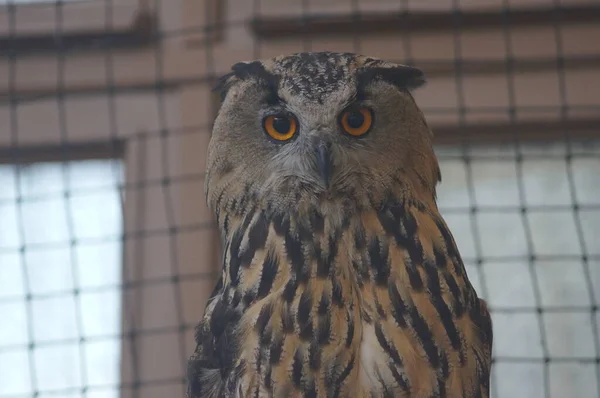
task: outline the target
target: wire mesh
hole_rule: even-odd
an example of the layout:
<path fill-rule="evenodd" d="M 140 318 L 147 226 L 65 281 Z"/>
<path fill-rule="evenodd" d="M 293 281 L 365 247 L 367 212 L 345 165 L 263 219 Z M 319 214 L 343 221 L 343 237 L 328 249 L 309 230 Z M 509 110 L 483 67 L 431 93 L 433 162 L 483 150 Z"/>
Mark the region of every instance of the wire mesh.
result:
<path fill-rule="evenodd" d="M 415 95 L 434 131 L 443 178 L 438 194 L 440 209 L 450 225 L 478 294 L 487 300 L 495 321 L 492 397 L 600 397 L 600 245 L 600 49 L 593 37 L 600 34 L 600 6 L 594 1 L 577 1 L 355 0 L 152 1 L 114 0 L 26 1 L 0 0 L 0 71 L 5 77 L 0 89 L 0 311 L 5 322 L 0 327 L 0 398 L 41 397 L 146 397 L 183 396 L 185 364 L 193 349 L 193 328 L 201 316 L 220 267 L 218 234 L 203 194 L 205 152 L 216 107 L 211 83 L 234 62 L 299 51 L 351 51 L 417 66 L 430 75 L 428 86 Z"/>

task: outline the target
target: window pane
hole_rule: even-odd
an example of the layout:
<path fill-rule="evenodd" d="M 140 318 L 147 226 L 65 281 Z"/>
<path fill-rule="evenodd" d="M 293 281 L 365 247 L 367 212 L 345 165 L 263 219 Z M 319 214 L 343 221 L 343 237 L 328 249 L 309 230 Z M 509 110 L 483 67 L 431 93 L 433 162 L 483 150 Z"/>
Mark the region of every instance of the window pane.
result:
<path fill-rule="evenodd" d="M 122 176 L 122 163 L 112 160 L 97 160 L 62 163 L 42 163 L 25 166 L 0 165 L 0 180 L 7 188 L 0 197 L 0 264 L 0 312 L 11 328 L 0 328 L 0 397 L 17 395 L 33 397 L 36 389 L 38 396 L 81 396 L 81 388 L 101 385 L 103 398 L 118 397 L 121 353 L 121 317 L 122 219 L 119 186 Z"/>
<path fill-rule="evenodd" d="M 600 268 L 598 259 L 600 235 L 600 139 L 594 142 L 537 144 L 521 145 L 471 145 L 467 148 L 448 146 L 439 148 L 442 183 L 438 191 L 440 210 L 448 222 L 465 262 L 479 264 L 466 269 L 480 295 L 487 300 L 493 318 L 495 363 L 492 369 L 498 395 L 502 397 L 530 397 L 543 395 L 544 387 L 543 368 L 549 366 L 551 396 L 596 397 L 594 366 L 594 322 L 600 324 L 597 308 L 600 289 Z M 565 359 L 544 365 L 543 357 Z M 538 359 L 520 363 L 517 358 Z"/>

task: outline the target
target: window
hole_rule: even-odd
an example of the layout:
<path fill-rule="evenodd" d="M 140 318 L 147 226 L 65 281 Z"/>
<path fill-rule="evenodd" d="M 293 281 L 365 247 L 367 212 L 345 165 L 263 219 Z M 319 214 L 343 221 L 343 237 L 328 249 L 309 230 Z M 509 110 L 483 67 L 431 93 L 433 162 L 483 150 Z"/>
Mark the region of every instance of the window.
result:
<path fill-rule="evenodd" d="M 0 397 L 45 397 L 50 396 L 79 397 L 83 387 L 87 387 L 94 397 L 117 398 L 120 377 L 122 300 L 121 284 L 122 274 L 122 217 L 119 187 L 122 170 L 121 162 L 114 160 L 87 160 L 62 163 L 38 163 L 24 166 L 0 165 L 0 281 L 0 310 L 3 320 L 0 330 Z"/>
<path fill-rule="evenodd" d="M 570 147 L 561 142 L 520 145 L 518 152 L 514 145 L 472 145 L 467 148 L 440 145 L 437 150 L 442 172 L 442 182 L 438 190 L 439 206 L 456 240 L 471 280 L 479 295 L 486 299 L 492 311 L 494 330 L 494 354 L 496 358 L 492 379 L 492 392 L 501 397 L 544 397 L 546 371 L 550 390 L 546 395 L 560 397 L 597 397 L 594 337 L 600 327 L 600 319 L 596 309 L 600 302 L 600 209 L 600 140 L 584 142 L 572 142 Z M 544 358 L 553 359 L 548 364 Z"/>

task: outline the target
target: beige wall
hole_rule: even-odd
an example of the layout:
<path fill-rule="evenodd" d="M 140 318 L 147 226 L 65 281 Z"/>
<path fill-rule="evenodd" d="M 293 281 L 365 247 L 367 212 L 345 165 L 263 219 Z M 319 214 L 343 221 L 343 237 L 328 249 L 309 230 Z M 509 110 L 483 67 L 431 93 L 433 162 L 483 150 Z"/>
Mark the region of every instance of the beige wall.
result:
<path fill-rule="evenodd" d="M 131 366 L 136 364 L 141 397 L 182 396 L 183 361 L 193 350 L 191 327 L 180 331 L 180 325 L 192 326 L 201 317 L 205 301 L 214 283 L 214 274 L 220 265 L 214 251 L 218 244 L 205 203 L 203 185 L 205 155 L 214 109 L 208 82 L 211 77 L 226 72 L 233 62 L 307 49 L 316 50 L 357 51 L 365 54 L 400 61 L 410 57 L 416 65 L 424 67 L 454 62 L 458 50 L 451 31 L 416 33 L 404 38 L 397 34 L 362 34 L 356 37 L 326 37 L 307 40 L 295 39 L 256 41 L 245 22 L 254 16 L 253 1 L 232 0 L 226 1 L 223 38 L 216 42 L 201 43 L 207 34 L 197 28 L 208 20 L 214 21 L 214 10 L 202 0 L 164 0 L 158 12 L 163 35 L 159 50 L 154 48 L 113 52 L 108 61 L 106 54 L 97 52 L 75 53 L 58 60 L 54 54 L 20 56 L 12 69 L 8 58 L 0 58 L 0 147 L 18 145 L 59 145 L 65 138 L 69 142 L 105 141 L 115 137 L 125 141 L 126 186 L 124 208 L 126 238 L 124 279 L 133 286 L 125 291 L 125 334 L 135 327 L 134 345 L 124 342 L 124 383 L 134 382 L 137 377 Z M 514 77 L 514 97 L 518 120 L 557 120 L 563 100 L 573 107 L 567 114 L 573 118 L 597 117 L 600 104 L 600 68 L 589 66 L 569 67 L 562 76 L 554 68 L 516 73 Z M 457 86 L 456 75 L 452 74 L 432 76 L 427 86 L 415 95 L 434 128 L 457 125 L 460 104 L 457 93 L 463 92 L 467 123 L 509 123 L 509 81 L 505 73 L 464 75 L 462 87 Z M 509 30 L 513 54 L 517 60 L 535 57 L 557 57 L 554 27 L 550 24 Z M 465 32 L 460 35 L 460 59 L 504 61 L 507 51 L 503 28 Z M 562 26 L 563 54 L 567 57 L 600 57 L 600 24 Z M 291 1 L 263 0 L 259 13 L 263 15 L 298 15 L 302 10 Z M 349 9 L 350 1 L 332 0 L 321 2 L 312 0 L 309 10 L 343 12 Z M 7 100 L 11 84 L 19 97 L 44 94 L 44 99 L 19 101 L 14 121 Z M 359 1 L 360 9 L 398 10 L 397 1 Z M 449 1 L 412 1 L 406 3 L 415 11 L 422 5 L 440 10 L 447 9 Z M 123 26 L 132 19 L 134 9 L 125 5 L 114 12 Z M 60 104 L 56 95 L 57 77 L 62 74 L 66 93 L 64 104 Z M 464 7 L 499 7 L 501 1 L 461 2 Z M 39 17 L 24 15 L 21 24 L 35 27 Z M 158 81 L 171 84 L 168 90 L 159 93 L 152 84 Z M 103 88 L 112 83 L 117 87 L 117 94 L 111 98 Z M 564 75 L 566 98 L 561 97 L 558 86 Z M 552 4 L 550 0 L 527 0 L 530 5 Z M 18 125 L 18 143 L 11 142 L 11 131 Z M 64 106 L 67 120 L 60 122 L 58 106 Z M 0 6 L 0 25 L 5 29 L 6 16 Z M 81 17 L 74 11 L 70 20 L 74 27 Z M 70 90 L 87 89 L 87 94 L 71 94 Z M 139 87 L 136 91 L 119 90 L 118 87 Z M 515 7 L 525 3 L 513 1 Z"/>

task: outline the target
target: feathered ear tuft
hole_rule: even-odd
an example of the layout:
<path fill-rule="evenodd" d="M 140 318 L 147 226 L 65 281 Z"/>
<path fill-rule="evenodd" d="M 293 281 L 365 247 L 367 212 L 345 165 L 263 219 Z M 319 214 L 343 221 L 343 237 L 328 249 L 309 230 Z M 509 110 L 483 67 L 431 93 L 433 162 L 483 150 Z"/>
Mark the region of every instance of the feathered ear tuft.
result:
<path fill-rule="evenodd" d="M 221 96 L 221 101 L 223 101 L 232 84 L 236 81 L 235 77 L 240 80 L 245 80 L 250 78 L 254 78 L 261 84 L 265 85 L 268 90 L 276 96 L 278 82 L 278 78 L 266 70 L 263 64 L 259 61 L 254 61 L 250 62 L 240 62 L 235 64 L 230 68 L 233 71 L 219 78 L 215 86 L 214 90 L 220 92 Z"/>
<path fill-rule="evenodd" d="M 401 89 L 409 90 L 413 90 L 423 86 L 426 82 L 424 74 L 420 69 L 414 67 L 403 65 L 396 65 L 392 66 L 379 66 L 375 67 L 369 66 L 360 69 L 358 73 L 358 85 L 360 89 L 373 81 L 381 80 L 389 83 Z"/>
<path fill-rule="evenodd" d="M 221 103 L 224 100 L 226 95 L 232 84 L 232 78 L 236 75 L 233 71 L 218 78 L 213 88 L 214 93 L 219 91 Z"/>

